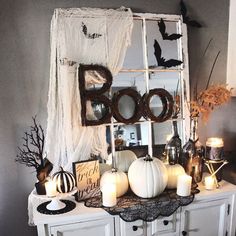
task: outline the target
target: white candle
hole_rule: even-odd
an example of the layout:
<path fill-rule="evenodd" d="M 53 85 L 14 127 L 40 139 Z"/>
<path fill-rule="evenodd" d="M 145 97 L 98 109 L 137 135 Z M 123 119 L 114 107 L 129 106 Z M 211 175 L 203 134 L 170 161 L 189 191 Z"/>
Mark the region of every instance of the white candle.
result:
<path fill-rule="evenodd" d="M 177 195 L 182 196 L 189 196 L 191 194 L 191 190 L 192 178 L 191 176 L 184 174 L 186 175 L 182 175 L 178 176 L 177 183 Z"/>
<path fill-rule="evenodd" d="M 50 179 L 49 178 L 48 182 L 45 183 L 46 195 L 49 197 L 53 197 L 57 195 L 57 192 L 56 183 Z"/>
<path fill-rule="evenodd" d="M 104 184 L 102 187 L 101 192 L 102 190 L 102 202 L 103 206 L 110 207 L 115 206 L 117 202 L 116 195 L 116 184 Z"/>
<path fill-rule="evenodd" d="M 208 138 L 206 142 L 206 146 L 213 147 L 217 148 L 222 147 L 224 146 L 224 142 L 222 138 L 214 137 L 210 137 L 212 138 Z"/>
<path fill-rule="evenodd" d="M 205 189 L 209 190 L 213 190 L 215 188 L 214 179 L 212 176 L 209 176 L 205 177 Z"/>

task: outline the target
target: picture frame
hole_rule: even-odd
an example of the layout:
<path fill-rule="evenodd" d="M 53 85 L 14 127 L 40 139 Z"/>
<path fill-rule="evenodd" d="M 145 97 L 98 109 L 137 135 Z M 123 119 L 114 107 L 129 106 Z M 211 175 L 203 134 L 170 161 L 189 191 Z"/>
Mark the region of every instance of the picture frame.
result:
<path fill-rule="evenodd" d="M 100 187 L 99 189 L 100 183 L 100 182 L 99 160 L 87 160 L 85 161 L 73 162 L 73 172 L 75 176 L 76 182 L 76 184 L 78 191 L 75 196 L 76 201 L 81 201 L 92 197 L 97 196 L 100 194 Z"/>

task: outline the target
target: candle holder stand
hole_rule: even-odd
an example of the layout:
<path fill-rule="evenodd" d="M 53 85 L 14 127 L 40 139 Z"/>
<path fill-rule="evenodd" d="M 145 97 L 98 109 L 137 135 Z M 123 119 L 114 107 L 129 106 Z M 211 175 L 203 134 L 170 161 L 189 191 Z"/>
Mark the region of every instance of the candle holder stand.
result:
<path fill-rule="evenodd" d="M 48 204 L 47 204 L 46 208 L 49 210 L 53 211 L 54 210 L 58 210 L 62 209 L 66 207 L 66 204 L 60 200 L 60 199 L 55 196 L 55 197 L 50 198 L 52 199 L 50 203 Z"/>
<path fill-rule="evenodd" d="M 211 176 L 214 178 L 214 183 L 215 181 L 216 188 L 219 188 L 220 186 L 216 176 L 216 174 L 224 165 L 228 164 L 228 161 L 226 160 L 216 160 L 204 159 L 204 162 L 207 167 L 209 171 Z M 215 171 L 214 164 L 221 164 Z"/>
<path fill-rule="evenodd" d="M 64 199 L 74 195 L 77 191 L 77 190 L 76 186 L 71 192 L 65 193 L 59 193 L 55 196 L 53 197 L 49 197 L 46 195 L 38 195 L 35 190 L 33 193 L 33 195 L 42 200 L 50 200 L 40 204 L 37 208 L 37 209 L 40 213 L 53 215 L 56 214 L 60 214 L 65 213 L 74 209 L 76 205 L 73 201 L 67 200 Z"/>

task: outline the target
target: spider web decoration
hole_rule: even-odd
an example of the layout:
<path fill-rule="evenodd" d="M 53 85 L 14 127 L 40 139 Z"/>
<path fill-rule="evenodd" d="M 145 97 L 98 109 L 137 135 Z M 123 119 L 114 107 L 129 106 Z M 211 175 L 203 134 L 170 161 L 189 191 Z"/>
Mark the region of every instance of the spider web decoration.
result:
<path fill-rule="evenodd" d="M 139 220 L 143 220 L 147 222 L 150 222 L 156 219 L 160 216 L 166 217 L 171 215 L 181 206 L 186 206 L 192 202 L 194 198 L 194 193 L 187 197 L 181 197 L 176 194 L 176 190 L 166 190 L 160 195 L 154 198 L 148 199 L 144 199 L 137 196 L 131 192 L 117 199 L 117 205 L 113 207 L 104 207 L 102 204 L 102 199 L 101 195 L 93 198 L 91 198 L 85 201 L 85 206 L 90 207 L 102 208 L 112 215 L 119 215 L 124 221 L 129 222 Z"/>

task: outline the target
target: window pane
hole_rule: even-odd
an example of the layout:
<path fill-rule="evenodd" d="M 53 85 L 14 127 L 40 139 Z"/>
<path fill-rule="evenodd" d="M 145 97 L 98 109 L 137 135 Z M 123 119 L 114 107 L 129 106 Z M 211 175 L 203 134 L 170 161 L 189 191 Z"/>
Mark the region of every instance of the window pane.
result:
<path fill-rule="evenodd" d="M 131 44 L 128 48 L 126 54 L 123 66 L 123 68 L 128 69 L 143 69 L 144 67 L 143 59 L 142 34 L 142 21 L 140 20 L 135 20 L 134 23 L 132 35 Z"/>
<path fill-rule="evenodd" d="M 147 32 L 147 44 L 148 58 L 148 62 L 149 68 L 152 68 L 158 66 L 164 67 L 166 66 L 161 66 L 159 62 L 158 61 L 159 59 L 163 57 L 164 58 L 166 62 L 171 59 L 174 59 L 179 60 L 178 51 L 178 40 L 163 40 L 162 36 L 159 30 L 158 23 L 158 21 L 150 20 L 148 21 L 147 22 L 147 28 L 146 26 Z M 176 33 L 177 26 L 176 22 L 165 22 L 166 28 L 166 32 L 170 34 Z M 158 54 L 158 59 L 157 58 L 154 54 L 155 50 L 154 45 L 154 40 L 156 40 L 157 41 L 159 45 L 161 50 Z"/>

